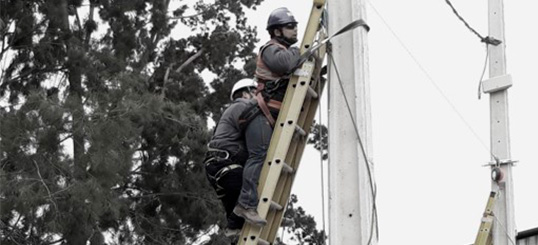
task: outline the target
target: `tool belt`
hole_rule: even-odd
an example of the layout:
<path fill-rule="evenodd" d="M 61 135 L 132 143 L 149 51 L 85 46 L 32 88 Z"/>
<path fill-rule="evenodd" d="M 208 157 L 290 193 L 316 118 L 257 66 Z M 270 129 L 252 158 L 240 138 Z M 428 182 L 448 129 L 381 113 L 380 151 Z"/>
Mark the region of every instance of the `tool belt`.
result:
<path fill-rule="evenodd" d="M 218 198 L 223 198 L 226 192 L 221 183 L 222 178 L 230 172 L 230 171 L 241 168 L 241 172 L 243 167 L 234 158 L 228 151 L 219 149 L 209 148 L 206 154 L 204 162 L 205 167 L 206 171 L 206 175 L 210 183 L 215 190 Z"/>

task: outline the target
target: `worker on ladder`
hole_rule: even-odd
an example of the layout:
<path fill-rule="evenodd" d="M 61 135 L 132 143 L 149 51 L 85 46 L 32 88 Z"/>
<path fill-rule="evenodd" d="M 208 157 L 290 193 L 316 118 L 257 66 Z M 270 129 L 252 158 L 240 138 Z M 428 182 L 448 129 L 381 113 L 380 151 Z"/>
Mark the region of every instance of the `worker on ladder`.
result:
<path fill-rule="evenodd" d="M 248 156 L 245 144 L 243 131 L 238 124 L 239 117 L 245 109 L 250 107 L 251 104 L 256 104 L 253 100 L 255 90 L 257 86 L 256 82 L 252 79 L 242 79 L 235 83 L 231 91 L 230 97 L 232 104 L 225 110 L 216 126 L 214 133 L 209 143 L 204 162 L 207 177 L 210 183 L 215 190 L 219 199 L 222 201 L 226 213 L 227 221 L 227 227 L 224 234 L 229 238 L 238 235 L 244 223 L 244 219 L 236 215 L 232 211 L 236 204 L 241 189 L 243 166 Z"/>
<path fill-rule="evenodd" d="M 256 95 L 258 106 L 251 109 L 259 113 L 245 112 L 250 118 L 241 117 L 248 122 L 245 131 L 245 139 L 249 155 L 243 170 L 243 182 L 237 205 L 232 212 L 242 217 L 252 225 L 263 226 L 268 222 L 257 213 L 258 199 L 257 187 L 261 171 L 270 143 L 274 125 L 279 113 L 281 103 L 285 95 L 291 69 L 298 65 L 300 54 L 299 49 L 291 46 L 297 42 L 297 22 L 291 12 L 287 8 L 283 7 L 274 10 L 269 16 L 267 29 L 272 39 L 260 48 L 257 59 L 257 66 L 255 74 L 258 84 Z"/>

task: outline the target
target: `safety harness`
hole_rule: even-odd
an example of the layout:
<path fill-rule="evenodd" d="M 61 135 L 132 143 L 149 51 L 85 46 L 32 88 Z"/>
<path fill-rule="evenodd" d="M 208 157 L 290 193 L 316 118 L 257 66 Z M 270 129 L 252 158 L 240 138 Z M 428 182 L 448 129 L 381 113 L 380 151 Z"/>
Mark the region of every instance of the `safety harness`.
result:
<path fill-rule="evenodd" d="M 216 173 L 212 175 L 206 171 L 208 177 L 210 181 L 214 186 L 218 198 L 221 198 L 225 196 L 224 188 L 219 184 L 220 180 L 230 171 L 235 169 L 242 168 L 242 165 L 235 163 L 232 157 L 228 151 L 208 147 L 208 151 L 206 154 L 206 158 L 204 161 L 206 168 L 210 165 L 215 164 L 227 164 L 226 166 L 220 168 Z M 232 163 L 228 165 L 227 163 Z"/>
<path fill-rule="evenodd" d="M 255 74 L 257 79 L 258 85 L 256 92 L 256 98 L 259 107 L 273 128 L 275 123 L 275 118 L 271 115 L 269 107 L 280 111 L 281 101 L 275 100 L 269 98 L 267 102 L 264 97 L 262 92 L 266 91 L 265 92 L 270 95 L 273 91 L 268 90 L 266 84 L 270 82 L 277 83 L 274 90 L 279 87 L 281 81 L 283 84 L 283 79 L 289 79 L 289 75 L 284 77 L 273 72 L 266 66 L 262 59 L 262 53 L 268 46 L 272 45 L 276 45 L 283 49 L 287 49 L 287 47 L 281 44 L 277 40 L 272 39 L 261 47 L 257 59 L 256 70 Z"/>

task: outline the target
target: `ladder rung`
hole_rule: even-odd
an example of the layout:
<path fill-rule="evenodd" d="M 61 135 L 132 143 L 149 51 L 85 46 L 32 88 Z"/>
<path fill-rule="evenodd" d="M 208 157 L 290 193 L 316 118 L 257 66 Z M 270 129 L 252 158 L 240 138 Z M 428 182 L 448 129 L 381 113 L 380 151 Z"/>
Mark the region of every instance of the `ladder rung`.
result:
<path fill-rule="evenodd" d="M 260 245 L 269 245 L 271 244 L 267 241 L 260 238 L 260 240 L 259 238 L 257 244 Z"/>
<path fill-rule="evenodd" d="M 274 201 L 271 201 L 270 208 L 270 209 L 279 211 L 283 209 L 283 207 L 281 205 Z"/>
<path fill-rule="evenodd" d="M 282 170 L 283 171 L 286 173 L 293 173 L 294 171 L 294 170 L 291 166 L 286 163 L 283 163 Z"/>
<path fill-rule="evenodd" d="M 305 136 L 307 135 L 306 131 L 300 127 L 301 126 L 296 125 L 295 130 L 295 132 L 304 137 Z"/>
<path fill-rule="evenodd" d="M 307 91 L 309 96 L 314 99 L 317 99 L 318 98 L 318 94 L 313 88 L 309 86 L 308 91 Z"/>

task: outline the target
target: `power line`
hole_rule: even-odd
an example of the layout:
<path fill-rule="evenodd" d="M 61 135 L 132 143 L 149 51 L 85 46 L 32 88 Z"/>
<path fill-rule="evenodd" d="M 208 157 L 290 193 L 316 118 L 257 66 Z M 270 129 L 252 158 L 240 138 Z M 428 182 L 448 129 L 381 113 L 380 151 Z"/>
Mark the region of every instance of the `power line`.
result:
<path fill-rule="evenodd" d="M 466 126 L 468 129 L 481 144 L 485 149 L 494 159 L 498 159 L 482 140 L 456 107 L 446 95 L 432 77 L 421 64 L 415 56 L 411 52 L 404 43 L 390 26 L 382 16 L 371 2 L 367 0 L 368 3 L 384 24 L 391 33 L 412 59 L 417 66 L 428 79 L 428 80 L 449 105 L 451 108 L 457 115 L 460 119 Z"/>
<path fill-rule="evenodd" d="M 466 27 L 477 36 L 480 38 L 481 42 L 483 42 L 487 44 L 497 45 L 501 43 L 503 43 L 499 40 L 488 36 L 486 37 L 485 37 L 478 33 L 475 29 L 471 27 L 468 23 L 458 12 L 449 0 L 445 0 L 448 6 L 449 5 L 453 12 L 458 18 L 459 20 L 463 22 Z"/>

